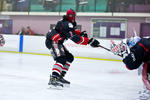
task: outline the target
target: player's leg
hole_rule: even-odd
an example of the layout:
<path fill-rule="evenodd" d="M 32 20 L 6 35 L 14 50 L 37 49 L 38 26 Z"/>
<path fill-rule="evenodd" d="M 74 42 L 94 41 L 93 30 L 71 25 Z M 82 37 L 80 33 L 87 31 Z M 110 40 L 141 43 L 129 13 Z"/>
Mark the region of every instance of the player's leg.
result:
<path fill-rule="evenodd" d="M 62 79 L 61 79 L 63 83 L 67 84 L 71 84 L 70 83 L 68 80 L 64 79 L 64 78 L 70 67 L 70 65 L 73 61 L 74 60 L 74 56 L 64 47 L 65 53 L 66 62 L 64 66 L 63 65 L 64 68 L 61 74 Z"/>
<path fill-rule="evenodd" d="M 143 90 L 139 92 L 139 96 L 137 100 L 149 100 L 150 98 L 150 63 L 147 62 L 143 64 L 142 74 L 143 86 L 144 84 L 143 89 Z"/>
<path fill-rule="evenodd" d="M 145 86 L 149 91 L 150 89 L 150 63 L 146 62 L 145 64 L 144 62 L 142 73 L 142 79 Z"/>
<path fill-rule="evenodd" d="M 64 68 L 63 66 L 66 64 L 65 54 L 64 49 L 62 44 L 57 44 L 57 43 L 52 41 L 52 45 L 51 48 L 52 46 L 51 53 L 53 57 L 56 62 L 53 66 L 52 70 L 52 74 L 50 78 L 50 80 L 48 84 L 51 85 L 56 85 L 54 86 L 60 85 L 58 86 L 63 86 L 63 83 L 61 81 L 61 74 Z"/>
<path fill-rule="evenodd" d="M 67 47 L 64 47 L 65 52 L 66 62 L 64 66 L 63 65 L 64 69 L 65 70 L 63 70 L 61 75 L 64 77 L 69 69 L 71 64 L 74 60 L 74 56 L 65 48 Z"/>

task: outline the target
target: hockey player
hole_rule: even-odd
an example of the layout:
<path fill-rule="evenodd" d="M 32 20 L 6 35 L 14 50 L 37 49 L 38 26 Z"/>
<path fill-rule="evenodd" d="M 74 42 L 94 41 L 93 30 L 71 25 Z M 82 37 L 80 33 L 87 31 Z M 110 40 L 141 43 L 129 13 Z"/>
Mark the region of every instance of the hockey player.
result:
<path fill-rule="evenodd" d="M 139 93 L 141 94 L 138 99 L 139 100 L 150 100 L 150 38 L 146 38 L 132 37 L 133 38 L 126 39 L 118 45 L 116 45 L 113 43 L 112 42 L 111 50 L 113 53 L 119 55 L 123 57 L 123 63 L 126 65 L 127 69 L 131 70 L 138 69 L 138 68 L 141 69 L 142 73 L 142 78 L 144 85 L 144 90 Z M 142 68 L 139 68 L 140 67 Z"/>
<path fill-rule="evenodd" d="M 52 71 L 52 75 L 50 75 L 50 79 L 48 84 L 55 87 L 63 87 L 64 84 L 70 84 L 70 82 L 64 79 L 64 77 L 67 72 L 69 68 L 71 63 L 73 62 L 74 58 L 74 57 L 66 48 L 63 44 L 65 40 L 69 39 L 76 43 L 77 44 L 84 45 L 88 45 L 88 44 L 92 46 L 93 47 L 98 47 L 99 43 L 96 39 L 92 38 L 88 38 L 86 33 L 85 31 L 81 32 L 80 31 L 76 29 L 76 20 L 75 22 L 76 12 L 74 10 L 70 9 L 69 9 L 66 14 L 67 15 L 64 15 L 62 20 L 58 21 L 55 28 L 48 32 L 46 38 L 46 47 L 50 50 L 53 57 L 56 62 L 53 66 Z"/>
<path fill-rule="evenodd" d="M 4 46 L 5 42 L 3 35 L 0 34 L 0 45 L 1 47 Z"/>

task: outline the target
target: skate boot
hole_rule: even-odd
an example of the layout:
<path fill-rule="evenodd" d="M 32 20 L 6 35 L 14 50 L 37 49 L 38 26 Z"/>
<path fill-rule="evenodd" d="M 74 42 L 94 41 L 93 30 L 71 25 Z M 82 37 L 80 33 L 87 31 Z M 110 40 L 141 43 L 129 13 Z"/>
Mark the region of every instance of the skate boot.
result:
<path fill-rule="evenodd" d="M 138 96 L 137 100 L 150 100 L 150 94 L 149 90 L 144 89 L 143 91 L 139 91 L 138 95 L 139 93 L 139 98 Z"/>
<path fill-rule="evenodd" d="M 50 85 L 50 88 L 63 88 L 63 84 L 60 79 L 62 79 L 58 76 L 56 76 L 52 75 L 52 77 L 50 74 L 50 79 L 48 85 Z"/>
<path fill-rule="evenodd" d="M 62 85 L 65 87 L 70 87 L 70 82 L 62 77 L 60 77 L 60 82 L 64 84 Z"/>
<path fill-rule="evenodd" d="M 71 83 L 67 80 L 63 78 L 65 77 L 60 77 L 60 81 L 64 84 L 69 84 Z"/>
<path fill-rule="evenodd" d="M 62 75 L 61 73 L 60 79 L 61 83 L 62 83 L 67 87 L 71 86 L 70 85 L 70 82 L 68 80 L 64 79 L 64 77 L 66 73 L 62 72 Z"/>

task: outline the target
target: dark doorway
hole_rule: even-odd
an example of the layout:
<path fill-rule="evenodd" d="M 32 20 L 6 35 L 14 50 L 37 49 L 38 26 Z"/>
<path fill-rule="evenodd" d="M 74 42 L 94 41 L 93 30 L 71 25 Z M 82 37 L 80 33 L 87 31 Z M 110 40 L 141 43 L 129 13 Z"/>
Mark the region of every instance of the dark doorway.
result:
<path fill-rule="evenodd" d="M 150 36 L 150 23 L 141 23 L 140 33 L 140 37 Z"/>

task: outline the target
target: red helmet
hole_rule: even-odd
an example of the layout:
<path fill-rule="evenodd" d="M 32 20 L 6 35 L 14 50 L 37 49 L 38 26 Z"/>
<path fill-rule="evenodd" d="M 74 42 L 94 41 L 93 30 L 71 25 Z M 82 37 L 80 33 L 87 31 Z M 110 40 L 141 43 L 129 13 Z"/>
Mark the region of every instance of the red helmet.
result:
<path fill-rule="evenodd" d="M 70 9 L 67 11 L 67 17 L 70 22 L 74 22 L 75 20 L 76 12 L 74 10 Z"/>

